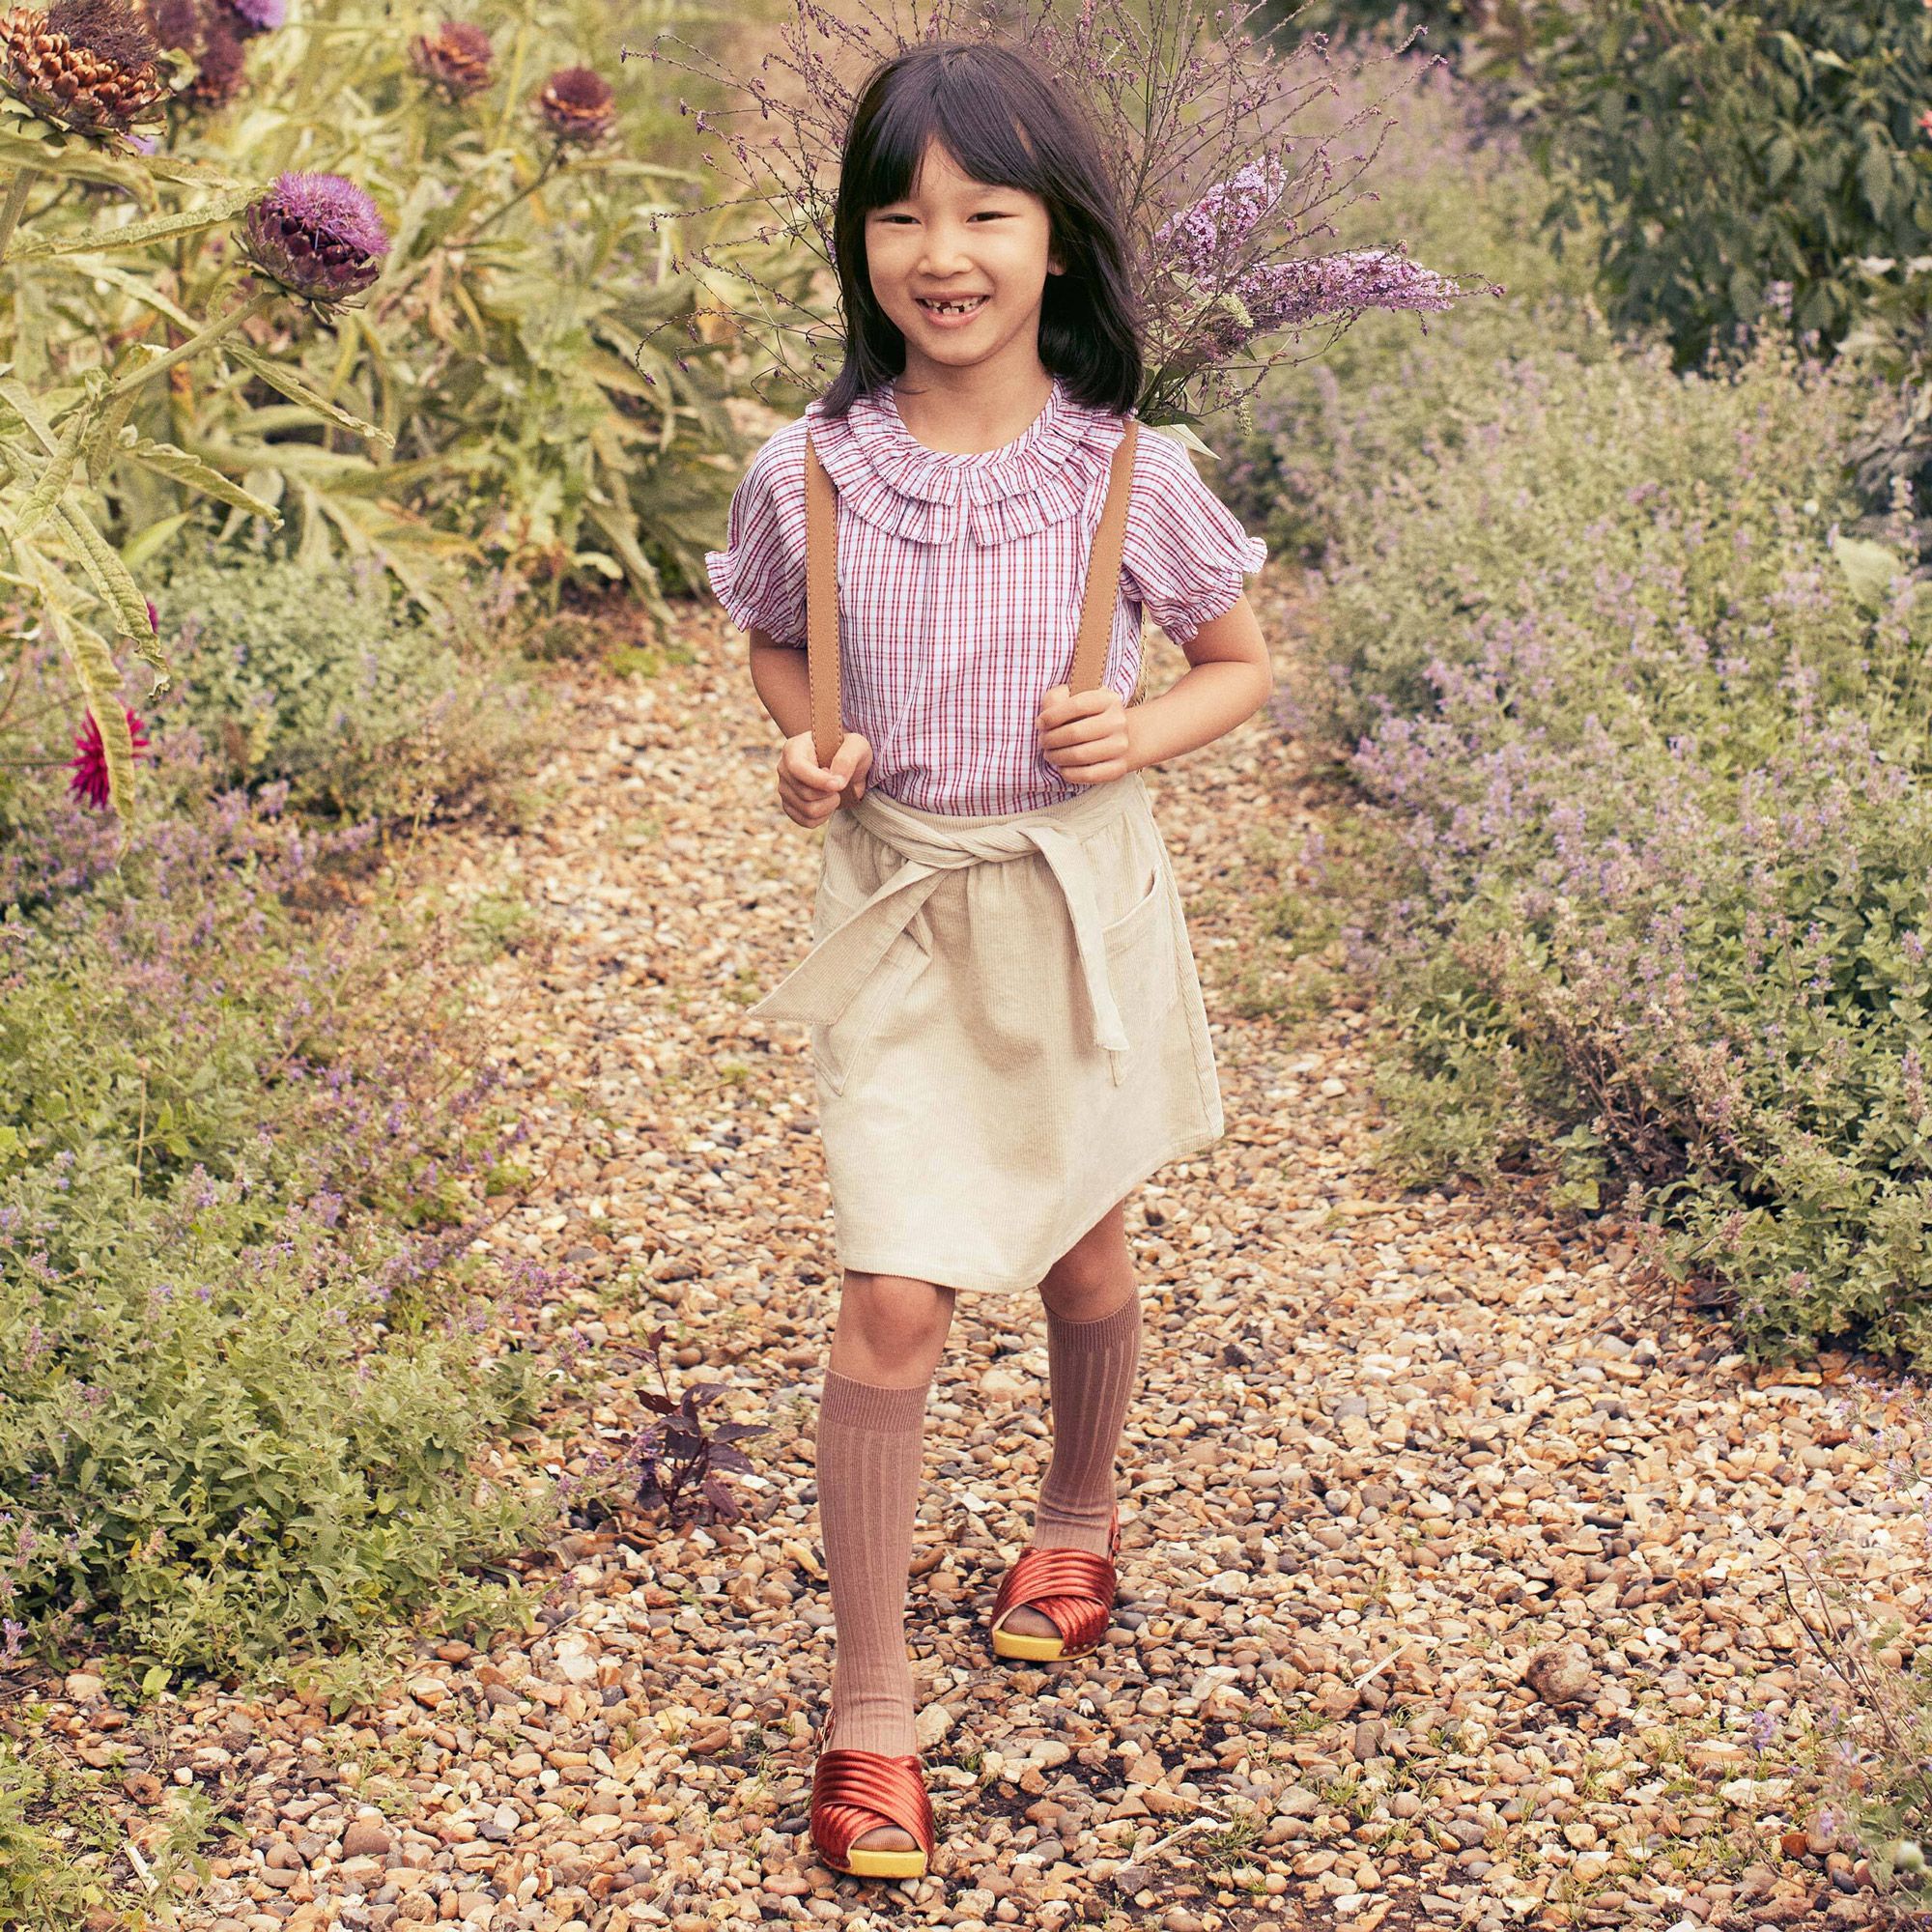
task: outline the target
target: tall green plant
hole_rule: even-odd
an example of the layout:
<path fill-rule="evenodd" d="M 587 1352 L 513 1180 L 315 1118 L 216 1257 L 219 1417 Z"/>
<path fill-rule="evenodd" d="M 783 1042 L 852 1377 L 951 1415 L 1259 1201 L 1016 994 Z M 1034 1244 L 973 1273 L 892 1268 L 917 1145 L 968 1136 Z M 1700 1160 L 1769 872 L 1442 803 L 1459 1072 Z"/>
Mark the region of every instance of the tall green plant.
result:
<path fill-rule="evenodd" d="M 1923 0 L 1746 0 L 1719 8 L 1682 0 L 1603 0 L 1603 5 L 1549 8 L 1539 16 L 1539 44 L 1532 56 L 1536 142 L 1544 156 L 1565 155 L 1579 175 L 1551 211 L 1558 223 L 1582 202 L 1605 220 L 1604 268 L 1616 325 L 1663 327 L 1682 367 L 1766 314 L 1776 284 L 1790 284 L 1792 326 L 1837 343 L 1874 299 L 1861 261 L 1900 278 L 1932 239 L 1931 29 Z"/>
<path fill-rule="evenodd" d="M 134 747 L 110 638 L 128 643 L 159 673 L 151 696 L 170 689 L 174 677 L 129 563 L 153 532 L 136 532 L 133 545 L 110 543 L 111 500 L 124 475 L 149 473 L 278 522 L 274 508 L 176 442 L 144 435 L 134 412 L 154 381 L 202 357 L 261 366 L 236 337 L 296 294 L 321 309 L 366 284 L 363 276 L 316 277 L 289 260 L 277 222 L 305 220 L 253 182 L 221 169 L 141 152 L 131 130 L 159 107 L 161 56 L 140 14 L 116 0 L 61 0 L 46 14 L 11 14 L 0 25 L 0 165 L 10 170 L 0 212 L 0 271 L 10 286 L 14 355 L 0 384 L 0 530 L 13 582 L 31 593 L 79 681 L 99 731 L 109 799 L 126 829 L 129 817 Z M 156 246 L 199 235 L 246 212 L 245 261 L 229 256 L 197 317 L 161 293 L 151 266 L 130 270 L 109 258 L 131 252 L 146 265 Z M 43 317 L 73 316 L 102 279 L 178 324 L 183 338 L 165 351 L 143 340 L 148 323 L 53 356 Z M 119 219 L 77 221 L 67 200 L 77 189 L 82 212 L 102 189 L 125 196 Z M 350 212 L 369 226 L 358 238 L 379 248 L 382 224 L 359 205 Z M 185 188 L 185 206 L 164 206 L 163 187 Z"/>

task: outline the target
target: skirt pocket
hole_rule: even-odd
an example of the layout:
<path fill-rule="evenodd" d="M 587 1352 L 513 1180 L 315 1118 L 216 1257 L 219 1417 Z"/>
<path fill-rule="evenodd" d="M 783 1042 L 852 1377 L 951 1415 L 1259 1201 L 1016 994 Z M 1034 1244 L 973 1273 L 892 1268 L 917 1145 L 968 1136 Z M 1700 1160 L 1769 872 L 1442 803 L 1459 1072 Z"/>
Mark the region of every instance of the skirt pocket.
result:
<path fill-rule="evenodd" d="M 834 1094 L 840 1094 L 866 1062 L 867 1050 L 882 1020 L 895 1008 L 927 954 L 909 930 L 899 932 L 838 1020 L 810 1027 L 813 1064 Z M 815 896 L 811 931 L 814 944 L 844 923 L 865 903 L 865 896 L 848 897 L 821 872 Z"/>
<path fill-rule="evenodd" d="M 1113 1054 L 1115 1084 L 1124 1080 L 1129 1058 L 1156 1037 L 1179 995 L 1180 982 L 1176 951 L 1179 940 L 1168 865 L 1164 852 L 1156 858 L 1152 882 L 1127 912 L 1101 929 L 1110 984 L 1129 1044 L 1127 1054 Z"/>

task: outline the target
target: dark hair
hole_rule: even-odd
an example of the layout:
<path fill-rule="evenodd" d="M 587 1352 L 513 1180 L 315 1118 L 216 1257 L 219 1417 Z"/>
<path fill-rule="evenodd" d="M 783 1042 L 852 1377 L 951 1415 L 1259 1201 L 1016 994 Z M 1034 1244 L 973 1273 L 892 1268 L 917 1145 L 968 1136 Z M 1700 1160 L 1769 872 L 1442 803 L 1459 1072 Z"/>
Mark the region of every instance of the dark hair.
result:
<path fill-rule="evenodd" d="M 866 260 L 865 224 L 869 213 L 907 196 L 929 140 L 937 139 L 966 175 L 980 182 L 1030 191 L 1045 202 L 1063 272 L 1047 277 L 1037 338 L 1041 362 L 1083 406 L 1125 414 L 1137 404 L 1145 373 L 1141 327 L 1114 189 L 1095 132 L 1063 89 L 1016 49 L 989 42 L 944 41 L 909 47 L 877 69 L 860 92 L 847 131 L 833 223 L 836 265 L 846 324 L 844 363 L 823 398 L 825 413 L 841 416 L 859 396 L 883 387 L 904 370 L 905 338 L 874 298 Z"/>

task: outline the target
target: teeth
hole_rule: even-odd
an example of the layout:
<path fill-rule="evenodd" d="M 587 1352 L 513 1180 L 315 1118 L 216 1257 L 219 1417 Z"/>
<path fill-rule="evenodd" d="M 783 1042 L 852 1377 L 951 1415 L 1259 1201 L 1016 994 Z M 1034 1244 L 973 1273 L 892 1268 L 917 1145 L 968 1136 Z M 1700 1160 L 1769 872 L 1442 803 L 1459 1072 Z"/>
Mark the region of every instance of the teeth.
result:
<path fill-rule="evenodd" d="M 978 306 L 983 301 L 984 298 L 976 298 L 966 301 L 951 302 L 925 301 L 922 304 L 937 312 L 950 314 L 966 312 Z"/>

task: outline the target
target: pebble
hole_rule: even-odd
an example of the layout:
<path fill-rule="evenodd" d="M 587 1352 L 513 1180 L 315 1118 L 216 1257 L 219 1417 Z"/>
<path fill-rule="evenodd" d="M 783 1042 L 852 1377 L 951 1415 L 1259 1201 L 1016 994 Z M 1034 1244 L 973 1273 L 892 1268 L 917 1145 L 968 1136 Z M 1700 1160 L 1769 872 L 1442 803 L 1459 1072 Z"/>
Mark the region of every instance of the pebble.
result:
<path fill-rule="evenodd" d="M 723 1385 L 710 1415 L 753 1422 L 752 1476 L 726 1475 L 746 1516 L 675 1534 L 616 1489 L 550 1550 L 512 1563 L 541 1613 L 535 1625 L 427 1638 L 396 1679 L 336 1716 L 318 1695 L 190 1686 L 155 1703 L 139 1735 L 164 1795 L 141 1801 L 99 1675 L 81 1669 L 33 1686 L 52 1727 L 139 1832 L 187 1780 L 222 1798 L 195 1919 L 228 1932 L 379 1932 L 451 1919 L 515 1932 L 885 1922 L 1065 1928 L 1115 1920 L 1217 1932 L 1293 1924 L 1543 1926 L 1585 1879 L 1627 1901 L 1580 1923 L 1715 1932 L 1786 1907 L 1794 1874 L 1859 1910 L 1873 1902 L 1863 1865 L 1811 1837 L 1754 1906 L 1737 1906 L 1724 1853 L 1812 1822 L 1802 1792 L 1772 1797 L 1740 1740 L 1766 1705 L 1789 1715 L 1823 1689 L 1764 1552 L 1837 1528 L 1871 1611 L 1924 1622 L 1918 1552 L 1889 1536 L 1884 1461 L 1863 1433 L 1827 1427 L 1850 1358 L 1823 1355 L 1818 1385 L 1751 1374 L 1721 1324 L 1659 1293 L 1618 1216 L 1550 1215 L 1531 1190 L 1403 1189 L 1378 1167 L 1371 1021 L 1353 986 L 1293 1027 L 1267 1008 L 1299 970 L 1264 926 L 1336 807 L 1313 755 L 1264 714 L 1214 746 L 1148 775 L 1202 965 L 1229 1130 L 1204 1156 L 1165 1167 L 1128 1204 L 1145 1316 L 1143 1366 L 1122 1462 L 1122 1596 L 1099 1652 L 1035 1669 L 992 1665 L 982 1624 L 1006 1556 L 1023 1545 L 1052 1443 L 1038 1304 L 961 1295 L 930 1407 L 907 1610 L 921 1745 L 948 1843 L 948 1872 L 905 1887 L 855 1887 L 811 1857 L 804 1813 L 834 1646 L 810 1435 L 837 1303 L 829 1205 L 802 1030 L 750 1020 L 745 1006 L 803 951 L 818 843 L 773 805 L 774 731 L 745 678 L 741 637 L 701 614 L 680 632 L 694 661 L 629 682 L 583 663 L 552 668 L 571 734 L 546 769 L 555 801 L 522 832 L 474 818 L 428 836 L 435 879 L 460 901 L 522 892 L 555 944 L 496 961 L 471 997 L 541 1183 L 479 1236 L 479 1261 L 547 1269 L 545 1343 L 571 1365 L 518 1443 L 484 1452 L 485 1477 L 603 1467 L 644 1418 L 649 1334 L 674 1328 L 676 1378 Z M 1264 631 L 1285 655 L 1315 620 L 1294 584 L 1258 590 Z M 1233 1871 L 1203 1860 L 1206 1839 L 1249 1816 Z M 1152 637 L 1150 676 L 1179 676 L 1185 660 Z"/>

